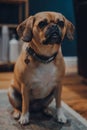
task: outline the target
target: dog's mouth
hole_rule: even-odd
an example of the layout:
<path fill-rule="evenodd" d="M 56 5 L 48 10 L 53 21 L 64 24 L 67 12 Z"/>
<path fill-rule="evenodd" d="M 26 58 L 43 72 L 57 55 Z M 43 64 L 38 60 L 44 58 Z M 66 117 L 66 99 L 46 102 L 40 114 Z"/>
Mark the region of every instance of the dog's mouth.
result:
<path fill-rule="evenodd" d="M 48 39 L 47 38 L 48 43 L 52 43 L 50 44 L 55 43 L 60 43 L 61 41 L 61 37 L 57 34 L 59 33 L 55 33 L 51 35 L 50 35 Z"/>
<path fill-rule="evenodd" d="M 61 38 L 59 35 L 55 34 L 54 34 L 50 36 L 48 36 L 50 37 L 43 41 L 44 46 L 45 45 L 50 44 L 55 44 L 53 43 L 58 44 L 60 44 L 62 39 Z"/>
<path fill-rule="evenodd" d="M 52 28 L 53 27 L 47 29 L 49 30 L 46 31 L 45 38 L 46 38 L 43 42 L 44 45 L 51 44 L 55 44 L 53 43 L 58 44 L 60 44 L 62 40 L 62 36 L 61 31 L 57 28 L 59 27 L 55 26 Z"/>

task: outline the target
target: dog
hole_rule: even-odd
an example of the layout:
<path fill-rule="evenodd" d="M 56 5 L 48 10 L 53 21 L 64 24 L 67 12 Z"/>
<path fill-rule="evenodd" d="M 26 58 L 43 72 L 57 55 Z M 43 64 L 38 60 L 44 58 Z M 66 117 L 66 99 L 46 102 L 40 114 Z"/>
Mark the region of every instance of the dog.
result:
<path fill-rule="evenodd" d="M 41 12 L 31 16 L 18 25 L 17 30 L 17 32 L 19 36 L 24 42 L 20 56 L 19 56 L 14 68 L 14 75 L 8 90 L 8 94 L 9 100 L 12 105 L 14 108 L 14 112 L 13 114 L 14 118 L 19 119 L 19 123 L 23 125 L 29 123 L 29 119 L 30 111 L 35 110 L 35 111 L 42 110 L 46 110 L 48 106 L 52 101 L 55 97 L 56 110 L 58 123 L 59 122 L 65 123 L 68 121 L 67 120 L 61 108 L 61 100 L 62 84 L 62 80 L 65 74 L 65 65 L 61 49 L 61 44 L 65 37 L 66 37 L 71 40 L 73 39 L 74 35 L 74 30 L 75 28 L 73 24 L 68 20 L 61 13 L 55 12 Z"/>

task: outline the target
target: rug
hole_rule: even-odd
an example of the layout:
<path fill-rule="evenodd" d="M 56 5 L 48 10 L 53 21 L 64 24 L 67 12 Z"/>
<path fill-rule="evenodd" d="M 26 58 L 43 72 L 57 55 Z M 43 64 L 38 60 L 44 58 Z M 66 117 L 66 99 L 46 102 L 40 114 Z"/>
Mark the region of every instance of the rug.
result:
<path fill-rule="evenodd" d="M 87 121 L 83 118 L 77 113 L 74 111 L 68 106 L 63 102 L 62 103 L 62 108 L 68 120 L 66 124 L 62 124 L 57 122 L 55 111 L 55 102 L 53 101 L 49 107 L 52 111 L 53 112 L 53 116 L 47 116 L 41 113 L 30 113 L 30 122 L 29 124 L 25 126 L 21 126 L 18 122 L 18 121 L 13 119 L 12 114 L 13 109 L 9 103 L 7 95 L 7 93 L 3 91 L 0 91 L 0 130 L 87 130 Z"/>

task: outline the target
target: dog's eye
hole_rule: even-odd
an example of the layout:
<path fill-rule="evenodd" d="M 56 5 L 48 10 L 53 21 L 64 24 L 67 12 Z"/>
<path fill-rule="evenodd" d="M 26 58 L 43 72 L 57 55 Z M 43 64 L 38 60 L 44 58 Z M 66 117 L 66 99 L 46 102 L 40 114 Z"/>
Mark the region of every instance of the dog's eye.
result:
<path fill-rule="evenodd" d="M 64 21 L 60 20 L 58 20 L 57 23 L 62 29 L 64 26 Z"/>
<path fill-rule="evenodd" d="M 48 24 L 46 20 L 44 21 L 42 21 L 38 24 L 39 28 L 43 29 L 41 28 L 43 28 Z"/>

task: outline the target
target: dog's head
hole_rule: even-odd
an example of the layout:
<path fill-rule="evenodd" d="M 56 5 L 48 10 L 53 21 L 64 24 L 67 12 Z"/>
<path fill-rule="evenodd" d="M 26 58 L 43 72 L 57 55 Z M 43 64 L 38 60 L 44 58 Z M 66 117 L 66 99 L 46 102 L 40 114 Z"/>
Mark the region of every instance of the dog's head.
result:
<path fill-rule="evenodd" d="M 36 42 L 34 43 L 39 45 L 37 46 L 42 46 L 51 45 L 51 49 L 53 45 L 54 46 L 55 43 L 58 46 L 60 46 L 60 44 L 63 40 L 65 36 L 69 39 L 72 40 L 73 38 L 74 27 L 72 23 L 65 18 L 62 14 L 54 12 L 42 12 L 40 13 L 35 14 L 37 15 L 31 16 L 25 20 L 25 21 L 18 25 L 17 30 L 18 34 L 22 39 L 24 41 L 29 43 L 31 41 Z"/>

